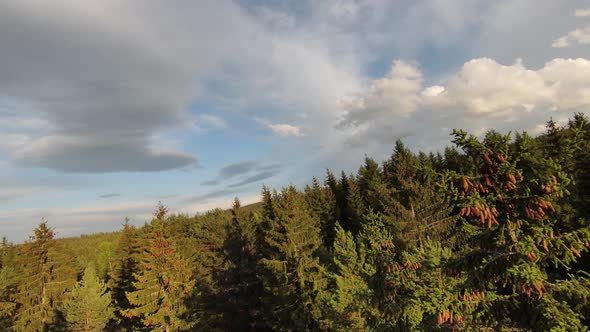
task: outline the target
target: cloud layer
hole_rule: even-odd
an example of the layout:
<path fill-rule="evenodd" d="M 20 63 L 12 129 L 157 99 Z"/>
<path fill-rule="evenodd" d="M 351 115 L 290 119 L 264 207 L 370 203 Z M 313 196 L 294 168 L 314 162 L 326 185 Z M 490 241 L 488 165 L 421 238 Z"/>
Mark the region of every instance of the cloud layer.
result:
<path fill-rule="evenodd" d="M 401 137 L 408 137 L 411 141 L 419 137 L 427 141 L 418 143 L 430 150 L 444 142 L 444 136 L 453 128 L 469 129 L 479 135 L 488 129 L 538 131 L 537 126 L 552 117 L 562 119 L 576 112 L 586 112 L 590 106 L 590 59 L 553 59 L 537 70 L 527 69 L 520 60 L 512 65 L 502 65 L 489 58 L 478 58 L 465 63 L 459 71 L 453 74 L 441 84 L 428 87 L 423 86 L 421 70 L 415 65 L 395 60 L 387 77 L 373 81 L 370 91 L 347 105 L 347 111 L 338 128 L 354 128 L 353 135 L 348 141 L 354 144 L 367 144 L 374 142 L 385 144 Z M 426 143 L 431 144 L 429 149 Z"/>
<path fill-rule="evenodd" d="M 20 209 L 19 220 L 37 221 L 43 214 L 55 217 L 56 226 L 71 227 L 76 216 L 67 216 L 68 206 L 89 206 L 99 200 L 106 211 L 110 202 L 147 202 L 151 213 L 155 193 L 168 192 L 170 199 L 198 198 L 176 205 L 186 211 L 229 201 L 237 193 L 255 198 L 261 181 L 278 185 L 290 183 L 301 184 L 312 175 L 321 175 L 326 168 L 353 170 L 364 154 L 379 158 L 388 153 L 395 139 L 402 138 L 413 148 L 432 150 L 448 144 L 451 128 L 463 128 L 479 135 L 489 128 L 537 131 L 547 119 L 563 120 L 576 111 L 588 112 L 588 67 L 586 38 L 589 13 L 584 0 L 460 0 L 456 1 L 426 0 L 342 0 L 232 1 L 228 0 L 123 2 L 114 0 L 56 1 L 24 0 L 3 4 L 0 14 L 0 166 L 3 174 L 1 194 L 8 209 Z M 113 207 L 113 213 L 94 214 L 87 229 L 108 229 L 100 221 L 124 216 L 126 210 Z M 199 165 L 226 165 L 200 188 L 198 183 L 209 170 Z M 6 213 L 0 222 L 11 225 L 12 235 L 24 232 Z M 97 198 L 102 194 L 122 193 L 121 197 L 109 200 Z M 56 204 L 56 193 L 64 208 L 48 209 Z"/>
<path fill-rule="evenodd" d="M 154 136 L 181 127 L 192 119 L 188 108 L 199 90 L 194 79 L 204 74 L 215 52 L 215 48 L 193 59 L 197 47 L 215 43 L 207 37 L 210 28 L 216 28 L 205 15 L 192 18 L 204 25 L 199 29 L 187 31 L 178 28 L 170 29 L 166 23 L 171 20 L 186 21 L 179 11 L 166 10 L 157 6 L 130 7 L 116 1 L 60 1 L 52 4 L 31 0 L 24 0 L 3 6 L 0 16 L 0 43 L 4 51 L 0 64 L 0 97 L 13 103 L 0 117 L 12 114 L 22 121 L 31 117 L 50 124 L 46 129 L 22 134 L 18 139 L 19 143 L 3 149 L 13 156 L 17 164 L 72 172 L 155 171 L 187 166 L 197 161 L 196 156 L 176 149 L 162 150 Z M 189 37 L 198 39 L 200 45 L 185 44 Z M 204 116 L 204 122 L 214 123 L 216 119 Z"/>
<path fill-rule="evenodd" d="M 248 160 L 230 164 L 223 167 L 219 170 L 218 175 L 214 178 L 200 183 L 203 185 L 218 185 L 232 181 L 238 181 L 228 185 L 227 188 L 234 188 L 241 187 L 246 185 L 264 180 L 279 174 L 284 167 L 278 164 L 265 164 L 260 161 Z"/>

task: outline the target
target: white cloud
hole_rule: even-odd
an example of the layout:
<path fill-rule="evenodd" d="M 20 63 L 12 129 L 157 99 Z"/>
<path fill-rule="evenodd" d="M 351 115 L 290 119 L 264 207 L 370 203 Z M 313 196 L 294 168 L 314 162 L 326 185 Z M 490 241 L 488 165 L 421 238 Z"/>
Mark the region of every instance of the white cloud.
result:
<path fill-rule="evenodd" d="M 562 48 L 567 47 L 574 43 L 585 45 L 586 44 L 590 44 L 590 26 L 585 26 L 587 27 L 577 29 L 570 31 L 567 35 L 560 37 L 553 42 L 552 47 L 557 48 Z"/>
<path fill-rule="evenodd" d="M 386 77 L 379 79 L 373 81 L 367 94 L 350 102 L 346 107 L 348 111 L 340 125 L 340 127 L 355 125 L 357 126 L 382 115 L 387 116 L 408 114 L 415 111 L 419 100 L 419 94 L 422 88 L 422 83 L 423 79 L 422 74 L 416 66 L 402 61 L 397 60 L 393 62 L 390 72 Z"/>
<path fill-rule="evenodd" d="M 554 92 L 539 72 L 532 70 L 526 69 L 522 63 L 518 62 L 510 66 L 504 66 L 491 59 L 485 58 L 471 60 L 464 64 L 461 70 L 445 82 L 444 92 L 431 98 L 427 98 L 423 101 L 435 107 L 458 107 L 477 114 L 494 113 L 515 110 L 530 110 L 535 107 L 549 103 L 553 98 Z"/>
<path fill-rule="evenodd" d="M 576 17 L 590 17 L 590 8 L 586 8 L 582 9 L 576 9 L 575 14 Z"/>
<path fill-rule="evenodd" d="M 554 48 L 564 48 L 569 46 L 570 44 L 568 40 L 568 36 L 563 36 L 558 38 L 550 45 Z"/>
<path fill-rule="evenodd" d="M 272 123 L 268 120 L 257 117 L 253 119 L 260 124 L 270 129 L 275 133 L 281 136 L 287 136 L 302 137 L 305 135 L 301 131 L 300 127 L 288 124 Z"/>
<path fill-rule="evenodd" d="M 442 86 L 435 85 L 427 88 L 422 91 L 422 96 L 425 97 L 436 97 L 444 93 L 445 92 L 445 88 Z"/>
<path fill-rule="evenodd" d="M 590 59 L 553 59 L 537 70 L 529 69 L 519 60 L 513 65 L 502 65 L 490 58 L 478 58 L 465 63 L 462 68 L 440 84 L 428 87 L 422 87 L 422 75 L 416 67 L 396 61 L 387 77 L 373 81 L 371 89 L 354 103 L 348 105 L 345 116 L 339 127 L 351 127 L 353 131 L 348 143 L 367 147 L 371 142 L 390 143 L 395 139 L 406 137 L 420 147 L 428 149 L 447 143 L 448 126 L 466 129 L 479 134 L 490 128 L 501 130 L 528 130 L 538 132 L 537 126 L 553 116 L 558 120 L 577 112 L 587 111 L 590 106 Z"/>
<path fill-rule="evenodd" d="M 587 109 L 587 79 L 581 59 L 546 63 L 550 58 L 579 56 L 582 44 L 568 36 L 559 43 L 571 46 L 560 50 L 548 47 L 559 35 L 576 28 L 572 13 L 583 1 L 528 0 L 508 1 L 467 0 L 386 1 L 380 0 L 294 0 L 289 2 L 249 1 L 148 2 L 130 3 L 108 0 L 62 0 L 48 4 L 31 0 L 24 0 L 4 5 L 0 14 L 0 38 L 3 52 L 0 63 L 0 80 L 0 132 L 12 138 L 0 148 L 10 162 L 0 160 L 2 167 L 12 168 L 14 164 L 50 168 L 64 172 L 150 171 L 184 167 L 197 161 L 196 156 L 186 152 L 185 136 L 194 134 L 192 125 L 222 129 L 228 125 L 223 119 L 232 119 L 232 130 L 245 135 L 251 133 L 246 120 L 256 116 L 271 120 L 265 126 L 293 137 L 305 134 L 305 139 L 269 139 L 274 160 L 289 164 L 297 181 L 328 167 L 352 169 L 364 153 L 380 158 L 377 152 L 389 150 L 395 138 L 406 138 L 412 147 L 432 149 L 449 142 L 447 128 L 460 127 L 479 133 L 492 126 L 502 130 L 527 128 L 576 110 Z M 401 61 L 383 78 L 374 78 L 391 58 L 420 59 L 420 65 Z M 519 56 L 528 64 L 503 66 L 493 62 L 510 63 Z M 284 170 L 274 183 L 286 183 L 289 170 Z M 316 164 L 313 170 L 298 166 L 311 158 Z M 353 151 L 341 145 L 344 140 L 363 148 Z M 467 66 L 468 60 L 483 55 L 495 60 L 485 61 L 479 58 Z M 104 177 L 117 175 L 59 175 L 64 176 Z M 23 121 L 27 117 L 39 119 L 36 124 Z M 137 190 L 137 183 L 129 183 L 129 191 Z M 470 84 L 483 87 L 480 94 Z M 38 204 L 22 199 L 19 204 Z M 294 161 L 294 154 L 307 156 Z M 4 108 L 6 97 L 12 104 Z M 343 107 L 348 114 L 340 118 Z M 204 115 L 190 114 L 196 109 Z M 126 194 L 122 199 L 134 199 Z"/>
<path fill-rule="evenodd" d="M 269 124 L 269 128 L 276 133 L 282 136 L 288 136 L 301 137 L 305 136 L 301 133 L 301 131 L 299 127 L 287 124 Z"/>

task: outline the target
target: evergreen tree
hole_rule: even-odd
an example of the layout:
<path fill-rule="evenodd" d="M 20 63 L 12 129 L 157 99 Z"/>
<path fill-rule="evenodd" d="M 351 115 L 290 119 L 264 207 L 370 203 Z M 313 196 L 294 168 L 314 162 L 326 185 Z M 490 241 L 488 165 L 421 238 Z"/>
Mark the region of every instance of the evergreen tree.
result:
<path fill-rule="evenodd" d="M 225 258 L 231 264 L 223 281 L 222 289 L 226 292 L 225 298 L 228 303 L 224 311 L 224 330 L 240 331 L 255 330 L 260 330 L 264 328 L 264 323 L 258 311 L 261 305 L 260 300 L 263 291 L 261 283 L 257 276 L 256 221 L 252 215 L 247 216 L 241 208 L 239 200 L 235 198 L 231 212 L 232 216 L 232 222 L 229 226 L 228 237 L 225 244 Z"/>
<path fill-rule="evenodd" d="M 320 221 L 321 232 L 323 241 L 325 247 L 331 247 L 333 243 L 335 234 L 335 218 L 337 206 L 335 197 L 332 191 L 327 187 L 322 187 L 315 176 L 312 180 L 312 185 L 305 188 L 305 198 L 314 217 Z"/>
<path fill-rule="evenodd" d="M 125 317 L 138 317 L 144 326 L 163 331 L 178 331 L 188 329 L 194 324 L 189 316 L 189 310 L 185 302 L 191 294 L 194 284 L 190 279 L 191 273 L 189 262 L 176 252 L 174 243 L 167 232 L 166 223 L 163 219 L 168 209 L 160 205 L 155 214 L 156 219 L 153 221 L 151 229 L 146 235 L 146 242 L 143 246 L 143 253 L 138 272 L 134 274 L 135 280 L 133 284 L 135 290 L 125 293 L 132 308 L 120 311 Z"/>
<path fill-rule="evenodd" d="M 363 275 L 365 262 L 363 258 L 359 256 L 354 239 L 351 233 L 346 231 L 338 224 L 336 224 L 333 257 L 334 271 L 331 275 L 331 293 L 327 299 L 327 314 L 329 317 L 329 328 L 335 330 L 343 330 L 350 329 L 354 331 L 358 331 L 367 330 L 377 314 L 371 303 L 373 296 L 372 291 Z"/>
<path fill-rule="evenodd" d="M 9 265 L 4 264 L 0 269 L 0 330 L 8 330 L 12 324 L 12 319 L 16 308 L 16 304 L 11 298 L 16 290 L 16 279 L 17 275 L 13 267 Z"/>
<path fill-rule="evenodd" d="M 561 230 L 556 226 L 558 219 L 554 217 L 559 208 L 557 200 L 567 194 L 566 188 L 570 179 L 551 158 L 532 158 L 530 149 L 531 141 L 526 135 L 522 136 L 515 150 L 510 149 L 510 137 L 489 131 L 483 143 L 461 131 L 455 131 L 455 142 L 473 159 L 477 171 L 470 175 L 449 172 L 446 180 L 463 219 L 462 230 L 470 238 L 458 260 L 458 268 L 466 271 L 465 292 L 484 292 L 487 296 L 478 298 L 481 308 L 493 308 L 470 318 L 469 326 L 508 326 L 531 328 L 533 323 L 529 316 L 523 316 L 521 312 L 530 312 L 537 317 L 536 326 L 544 326 L 548 329 L 582 325 L 582 321 L 588 318 L 583 314 L 574 313 L 570 308 L 574 300 L 568 299 L 565 306 L 555 306 L 557 285 L 576 283 L 581 290 L 585 286 L 585 277 L 573 278 L 551 272 L 550 265 L 567 269 L 581 256 L 581 252 L 588 250 L 587 245 L 590 240 L 590 229 L 586 226 L 570 232 Z M 484 316 L 486 321 L 475 318 Z M 448 318 L 441 324 L 449 324 Z"/>
<path fill-rule="evenodd" d="M 21 248 L 19 255 L 19 266 L 17 286 L 17 290 L 13 296 L 14 301 L 18 306 L 13 327 L 14 331 L 39 331 L 47 329 L 58 323 L 57 309 L 62 301 L 64 292 L 75 284 L 75 273 L 70 269 L 69 264 L 61 254 L 59 250 L 59 245 L 54 238 L 55 234 L 44 220 L 34 231 L 34 235 Z"/>
<path fill-rule="evenodd" d="M 100 243 L 99 248 L 99 254 L 97 262 L 97 274 L 100 279 L 106 280 L 112 268 L 112 258 L 114 250 L 114 243 L 107 241 Z"/>
<path fill-rule="evenodd" d="M 257 225 L 257 231 L 256 229 L 257 238 L 257 242 L 256 247 L 260 256 L 268 256 L 271 249 L 268 246 L 265 240 L 265 234 L 270 230 L 272 223 L 276 220 L 276 215 L 277 195 L 272 193 L 266 186 L 263 186 L 262 191 L 262 197 L 261 220 Z"/>
<path fill-rule="evenodd" d="M 115 318 L 111 325 L 111 328 L 130 330 L 134 327 L 138 327 L 139 323 L 138 318 L 128 317 L 122 314 L 123 311 L 133 308 L 127 299 L 126 294 L 134 290 L 133 281 L 134 283 L 134 275 L 138 269 L 136 258 L 139 250 L 137 240 L 137 231 L 133 226 L 129 224 L 129 219 L 126 218 L 122 228 L 113 253 L 112 266 L 110 271 L 108 284 L 111 294 L 113 307 L 115 308 Z"/>
<path fill-rule="evenodd" d="M 85 271 L 82 279 L 69 293 L 63 305 L 63 309 L 68 326 L 73 331 L 102 331 L 113 315 L 113 308 L 110 306 L 111 300 L 110 292 L 108 292 L 104 283 L 99 280 L 93 268 L 89 267 Z"/>
<path fill-rule="evenodd" d="M 15 264 L 16 246 L 9 242 L 4 236 L 0 243 L 0 330 L 8 330 L 12 323 L 12 319 L 16 305 L 11 299 L 16 290 L 17 277 Z"/>
<path fill-rule="evenodd" d="M 389 192 L 385 188 L 385 183 L 383 180 L 383 175 L 378 163 L 371 158 L 365 157 L 365 164 L 361 166 L 358 172 L 358 188 L 360 196 L 364 202 L 364 206 L 375 212 L 384 213 L 385 211 L 387 202 L 383 202 L 384 196 L 388 196 Z"/>
<path fill-rule="evenodd" d="M 321 245 L 319 221 L 312 217 L 302 196 L 292 186 L 282 191 L 276 211 L 276 216 L 265 235 L 265 240 L 270 250 L 268 255 L 261 259 L 261 266 L 263 270 L 261 277 L 267 294 L 264 299 L 265 313 L 268 324 L 274 330 L 316 330 L 321 326 L 322 314 L 319 305 L 318 297 L 325 288 L 325 275 L 324 270 L 316 254 Z"/>

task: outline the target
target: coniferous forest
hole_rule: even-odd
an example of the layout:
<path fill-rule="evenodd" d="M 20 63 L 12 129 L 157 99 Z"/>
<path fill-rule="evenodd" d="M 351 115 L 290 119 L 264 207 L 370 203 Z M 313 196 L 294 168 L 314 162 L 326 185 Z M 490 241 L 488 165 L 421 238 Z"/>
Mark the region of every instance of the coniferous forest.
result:
<path fill-rule="evenodd" d="M 137 229 L 126 221 L 118 232 L 58 239 L 50 221 L 42 221 L 24 244 L 13 244 L 4 238 L 0 248 L 0 331 L 254 331 L 464 331 L 584 331 L 590 324 L 590 122 L 583 114 L 575 114 L 564 127 L 548 120 L 545 132 L 535 138 L 524 132 L 510 134 L 490 131 L 481 139 L 458 129 L 451 134 L 452 145 L 436 154 L 409 150 L 401 141 L 396 142 L 390 157 L 381 162 L 366 157 L 354 175 L 330 170 L 320 178 L 313 178 L 305 188 L 262 189 L 261 202 L 243 207 L 237 198 L 231 210 L 215 210 L 194 216 L 175 215 L 163 204 L 156 207 L 152 221 Z"/>

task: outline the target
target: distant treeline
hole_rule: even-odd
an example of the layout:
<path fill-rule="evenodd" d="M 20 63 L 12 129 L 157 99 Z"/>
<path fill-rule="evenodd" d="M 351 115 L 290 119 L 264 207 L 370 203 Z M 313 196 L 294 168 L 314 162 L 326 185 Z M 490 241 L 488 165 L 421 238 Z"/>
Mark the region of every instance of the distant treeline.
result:
<path fill-rule="evenodd" d="M 576 114 L 564 127 L 549 120 L 545 134 L 533 138 L 524 132 L 510 136 L 491 131 L 481 140 L 462 131 L 453 131 L 453 146 L 437 154 L 413 153 L 398 140 L 391 156 L 380 164 L 367 157 L 357 173 L 336 175 L 329 170 L 323 180 L 314 179 L 301 191 L 291 186 L 275 192 L 263 187 L 261 203 L 242 208 L 237 198 L 231 211 L 215 210 L 194 217 L 170 214 L 164 205 L 158 206 L 151 222 L 137 229 L 126 222 L 120 232 L 57 240 L 49 224 L 42 221 L 26 244 L 14 245 L 5 240 L 0 245 L 0 331 L 338 331 L 533 330 L 584 331 L 590 324 L 590 123 L 583 114 Z"/>

